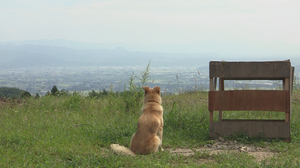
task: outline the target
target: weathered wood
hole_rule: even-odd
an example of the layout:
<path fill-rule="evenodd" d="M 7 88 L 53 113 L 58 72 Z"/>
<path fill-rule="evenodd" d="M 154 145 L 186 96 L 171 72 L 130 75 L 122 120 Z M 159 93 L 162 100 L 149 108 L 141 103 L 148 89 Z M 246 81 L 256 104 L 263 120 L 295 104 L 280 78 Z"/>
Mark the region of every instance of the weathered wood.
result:
<path fill-rule="evenodd" d="M 210 78 L 210 83 L 209 87 L 210 91 L 214 91 L 214 89 L 213 78 Z"/>
<path fill-rule="evenodd" d="M 285 122 L 290 122 L 290 114 L 291 113 L 287 112 L 285 114 Z"/>
<path fill-rule="evenodd" d="M 291 92 L 290 93 L 291 83 L 291 78 L 290 77 L 288 78 L 284 78 L 283 83 L 283 90 L 289 91 L 289 95 Z M 290 122 L 290 110 L 286 112 L 285 115 L 285 122 Z M 289 102 L 289 106 L 291 107 L 291 102 Z"/>
<path fill-rule="evenodd" d="M 224 79 L 223 78 L 219 78 L 219 91 L 224 91 Z M 220 111 L 219 109 L 219 121 L 222 121 L 222 114 L 223 114 L 221 109 Z"/>
<path fill-rule="evenodd" d="M 210 115 L 209 138 L 216 138 L 220 136 L 229 136 L 234 133 L 239 132 L 246 132 L 251 137 L 261 136 L 267 138 L 284 138 L 290 141 L 291 137 L 290 132 L 291 108 L 291 97 L 293 86 L 294 67 L 291 67 L 290 60 L 284 61 L 262 62 L 220 62 L 210 61 L 210 87 L 208 105 Z M 283 80 L 283 90 L 246 90 L 224 91 L 224 80 Z M 226 120 L 222 119 L 222 111 L 276 111 L 285 112 L 285 120 Z M 219 111 L 219 121 L 214 123 L 213 119 L 213 111 Z M 219 91 L 216 91 L 217 78 L 219 78 Z"/>
<path fill-rule="evenodd" d="M 291 82 L 291 96 L 293 91 L 294 75 L 294 72 L 295 68 L 293 66 L 292 68 L 292 72 L 291 77 L 290 77 L 292 81 Z"/>
<path fill-rule="evenodd" d="M 208 106 L 209 111 L 272 111 L 289 112 L 290 104 L 290 92 L 283 90 L 237 90 L 233 91 L 209 91 L 209 108 Z"/>
<path fill-rule="evenodd" d="M 284 122 L 284 120 L 224 120 L 221 122 L 210 122 L 209 129 L 209 137 L 210 139 L 217 138 L 220 136 L 225 137 L 227 137 L 235 133 L 244 133 L 248 134 L 249 137 L 254 137 L 275 138 L 290 138 L 290 122 Z"/>
<path fill-rule="evenodd" d="M 214 78 L 210 78 L 210 86 L 209 84 L 210 88 L 209 87 L 210 91 L 215 91 L 214 84 Z M 209 121 L 212 122 L 213 122 L 213 111 L 210 111 L 209 114 Z"/>
<path fill-rule="evenodd" d="M 283 90 L 289 90 L 290 86 L 290 78 L 284 78 L 283 83 Z"/>
<path fill-rule="evenodd" d="M 290 86 L 291 90 L 290 88 L 290 96 L 292 97 L 293 90 L 294 76 L 295 67 L 292 67 L 291 72 L 290 80 L 291 79 Z M 292 101 L 290 101 L 290 105 L 289 118 L 288 122 L 290 122 L 292 114 Z"/>
<path fill-rule="evenodd" d="M 213 111 L 209 111 L 209 121 L 212 122 L 213 122 Z"/>
<path fill-rule="evenodd" d="M 217 80 L 217 78 L 214 78 L 214 90 L 216 90 Z"/>
<path fill-rule="evenodd" d="M 289 79 L 290 75 L 291 64 L 289 60 L 285 61 L 263 62 L 221 62 L 211 61 L 209 66 L 210 70 L 210 77 L 220 77 L 226 79 L 224 80 L 237 79 L 245 79 L 249 80 L 254 79 L 260 80 L 258 79 L 269 80 L 280 80 L 287 77 Z"/>
<path fill-rule="evenodd" d="M 220 91 L 224 91 L 225 87 L 224 89 L 224 79 L 223 78 L 219 78 L 219 89 Z"/>

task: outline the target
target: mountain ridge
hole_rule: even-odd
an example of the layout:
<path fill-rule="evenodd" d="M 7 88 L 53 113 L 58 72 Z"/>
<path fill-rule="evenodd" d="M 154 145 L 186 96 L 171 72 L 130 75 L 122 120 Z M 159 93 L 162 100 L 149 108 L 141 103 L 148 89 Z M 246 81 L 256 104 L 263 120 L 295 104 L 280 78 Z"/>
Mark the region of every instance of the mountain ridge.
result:
<path fill-rule="evenodd" d="M 209 61 L 223 61 L 221 60 L 230 61 L 273 61 L 290 59 L 293 66 L 296 65 L 296 72 L 300 67 L 300 56 L 290 56 L 258 57 L 244 57 L 242 56 L 238 57 L 209 53 L 175 53 L 153 52 L 130 51 L 120 46 L 112 49 L 75 49 L 64 46 L 50 46 L 26 44 L 21 45 L 11 44 L 0 44 L 0 57 L 1 59 L 0 66 L 4 68 L 34 66 L 136 66 L 143 65 L 151 60 L 151 65 L 156 67 L 160 66 L 171 67 L 181 66 L 200 67 L 208 66 Z"/>
<path fill-rule="evenodd" d="M 83 50 L 73 49 L 65 47 L 48 46 L 38 45 L 32 45 L 28 44 L 24 45 L 5 45 L 0 45 L 0 52 L 2 60 L 0 63 L 1 66 L 9 67 L 20 66 L 46 65 L 50 66 L 54 66 L 53 62 L 58 62 L 61 66 L 65 65 L 66 66 L 76 65 L 85 66 L 95 65 L 122 66 L 137 66 L 146 62 L 150 60 L 152 61 L 152 66 L 196 66 L 199 64 L 200 66 L 204 65 L 202 60 L 207 60 L 207 56 L 213 58 L 217 58 L 221 56 L 214 54 L 175 54 L 171 53 L 149 52 L 132 52 L 120 47 L 113 49 L 87 49 Z M 194 61 L 199 61 L 196 65 L 192 59 L 196 60 Z M 24 63 L 23 60 L 25 59 L 29 60 Z M 30 60 L 34 63 L 29 64 Z M 45 59 L 46 61 L 42 60 Z"/>
<path fill-rule="evenodd" d="M 187 43 L 176 43 L 170 44 L 166 43 L 144 44 L 136 44 L 116 42 L 105 43 L 97 42 L 80 42 L 69 40 L 61 39 L 57 39 L 47 40 L 41 39 L 39 40 L 10 41 L 0 42 L 0 45 L 7 44 L 23 45 L 26 44 L 65 47 L 75 49 L 114 49 L 120 47 L 124 48 L 126 50 L 134 52 L 136 51 L 141 52 L 150 52 L 173 53 L 212 53 L 224 55 L 235 56 L 241 56 L 245 57 L 249 56 L 258 58 L 262 56 L 266 57 L 286 55 L 287 56 L 300 56 L 300 46 L 280 41 L 260 42 L 262 41 L 237 41 L 235 42 L 229 41 L 201 40 Z"/>

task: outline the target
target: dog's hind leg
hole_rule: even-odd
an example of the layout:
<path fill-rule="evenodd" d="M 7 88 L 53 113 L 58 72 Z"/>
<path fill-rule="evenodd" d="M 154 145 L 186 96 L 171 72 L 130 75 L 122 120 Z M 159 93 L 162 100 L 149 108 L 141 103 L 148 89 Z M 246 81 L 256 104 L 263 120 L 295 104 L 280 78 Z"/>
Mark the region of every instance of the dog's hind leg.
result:
<path fill-rule="evenodd" d="M 157 136 L 158 136 L 160 140 L 160 144 L 159 145 L 160 151 L 164 151 L 164 149 L 162 147 L 162 137 L 163 131 L 163 127 L 161 127 L 158 129 Z"/>
<path fill-rule="evenodd" d="M 154 152 L 154 153 L 158 151 L 160 146 L 161 142 L 160 138 L 158 136 L 154 135 L 151 139 L 146 142 L 145 142 L 144 146 L 146 150 L 144 151 L 145 153 L 143 154 L 149 154 L 153 152 Z"/>

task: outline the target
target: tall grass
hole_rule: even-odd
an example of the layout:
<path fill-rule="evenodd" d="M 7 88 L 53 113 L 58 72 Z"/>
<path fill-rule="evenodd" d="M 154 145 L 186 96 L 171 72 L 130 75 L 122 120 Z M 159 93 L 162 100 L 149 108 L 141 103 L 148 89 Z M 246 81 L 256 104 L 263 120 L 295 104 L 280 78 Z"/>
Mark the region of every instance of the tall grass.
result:
<path fill-rule="evenodd" d="M 72 167 L 101 166 L 106 164 L 109 167 L 145 166 L 151 164 L 175 166 L 194 165 L 198 165 L 195 156 L 188 157 L 174 156 L 167 152 L 148 156 L 140 156 L 134 159 L 113 154 L 109 149 L 109 145 L 113 143 L 118 143 L 125 146 L 129 146 L 130 140 L 137 127 L 137 121 L 141 113 L 142 102 L 139 103 L 139 108 L 135 113 L 131 112 L 126 112 L 126 103 L 120 95 L 110 95 L 96 99 L 77 95 L 59 97 L 51 96 L 42 97 L 38 99 L 30 98 L 25 100 L 20 103 L 7 103 L 0 106 L 0 167 L 29 167 L 33 166 L 44 167 Z M 174 95 L 166 95 L 162 97 L 164 110 L 164 124 L 163 147 L 169 147 L 173 148 L 180 147 L 193 148 L 201 146 L 208 143 L 208 129 L 207 92 L 196 91 Z M 278 142 L 273 146 L 272 150 L 285 153 L 280 154 L 282 157 L 291 158 L 291 163 L 287 163 L 282 159 L 278 160 L 278 163 L 270 165 L 295 165 L 299 163 L 294 159 L 299 159 L 297 152 L 294 148 L 299 147 L 300 141 L 300 123 L 299 119 L 300 101 L 300 91 L 295 91 L 293 95 L 293 111 L 291 124 L 292 144 Z M 208 158 L 216 161 L 213 165 L 218 166 L 224 159 L 227 164 L 239 161 L 237 159 L 227 158 L 229 156 L 222 155 Z M 199 158 L 207 158 L 207 156 L 200 154 Z M 290 149 L 292 152 L 288 153 L 284 148 Z M 247 160 L 247 156 L 238 156 Z M 248 161 L 247 164 L 251 165 Z"/>
<path fill-rule="evenodd" d="M 85 155 L 100 155 L 102 150 L 104 150 L 112 143 L 117 143 L 128 146 L 132 135 L 136 130 L 138 117 L 141 115 L 141 110 L 131 113 L 126 112 L 126 103 L 122 97 L 113 95 L 96 99 L 83 97 L 79 95 L 57 97 L 53 96 L 48 96 L 37 99 L 32 98 L 24 100 L 21 104 L 12 105 L 8 104 L 1 106 L 0 129 L 0 164 L 15 165 L 20 166 L 20 163 L 27 165 L 42 165 L 46 166 L 48 161 L 50 166 L 54 161 L 60 164 L 68 162 L 68 158 Z M 207 122 L 205 122 L 206 109 L 200 105 L 196 106 L 187 105 L 196 102 L 198 93 L 194 93 L 192 97 L 188 101 L 186 106 L 175 106 L 172 104 L 181 103 L 179 99 L 175 96 L 170 95 L 163 98 L 165 109 L 165 127 L 164 142 L 165 146 L 196 145 L 194 142 L 200 142 L 207 139 Z"/>

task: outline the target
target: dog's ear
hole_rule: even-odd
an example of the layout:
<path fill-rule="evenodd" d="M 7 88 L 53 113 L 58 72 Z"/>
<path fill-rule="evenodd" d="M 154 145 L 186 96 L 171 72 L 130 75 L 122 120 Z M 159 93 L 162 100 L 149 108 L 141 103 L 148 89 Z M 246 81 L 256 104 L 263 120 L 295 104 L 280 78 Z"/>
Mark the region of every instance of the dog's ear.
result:
<path fill-rule="evenodd" d="M 156 90 L 159 95 L 160 95 L 160 92 L 161 88 L 157 86 L 153 88 L 155 89 L 153 90 Z"/>
<path fill-rule="evenodd" d="M 144 89 L 145 93 L 149 91 L 151 89 L 147 86 L 143 86 L 145 87 L 141 87 Z"/>

